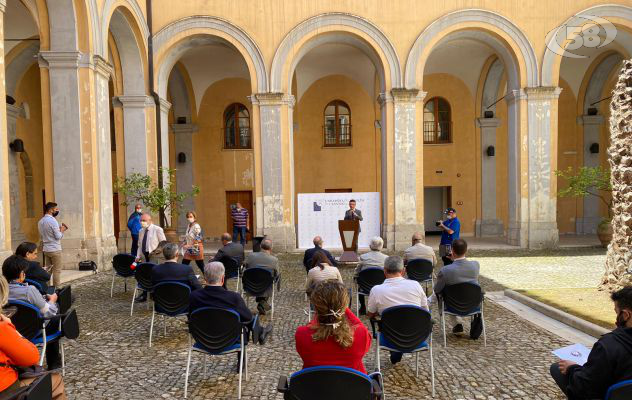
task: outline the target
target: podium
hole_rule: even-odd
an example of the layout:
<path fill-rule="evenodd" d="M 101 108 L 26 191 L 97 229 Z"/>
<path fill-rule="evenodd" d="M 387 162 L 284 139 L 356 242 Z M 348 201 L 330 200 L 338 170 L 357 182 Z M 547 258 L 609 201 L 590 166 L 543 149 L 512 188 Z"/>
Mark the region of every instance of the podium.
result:
<path fill-rule="evenodd" d="M 341 240 L 343 248 L 343 253 L 338 261 L 343 262 L 358 262 L 358 257 L 357 253 L 358 245 L 358 239 L 360 227 L 358 220 L 339 220 L 338 223 Z"/>

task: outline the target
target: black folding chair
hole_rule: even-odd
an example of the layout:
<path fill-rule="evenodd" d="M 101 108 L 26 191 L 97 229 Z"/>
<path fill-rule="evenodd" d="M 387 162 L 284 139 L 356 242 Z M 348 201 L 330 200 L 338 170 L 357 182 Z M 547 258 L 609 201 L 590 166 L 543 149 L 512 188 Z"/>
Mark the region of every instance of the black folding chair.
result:
<path fill-rule="evenodd" d="M 113 271 L 111 289 L 111 299 L 113 296 L 114 279 L 117 276 L 124 278 L 125 290 L 127 292 L 127 279 L 134 275 L 134 270 L 131 269 L 131 265 L 135 262 L 135 256 L 127 253 L 122 253 L 114 256 L 112 261 Z"/>
<path fill-rule="evenodd" d="M 189 348 L 185 378 L 185 398 L 187 398 L 188 390 L 188 381 L 192 351 L 204 353 L 204 378 L 206 374 L 206 364 L 208 355 L 214 356 L 240 352 L 238 398 L 241 399 L 242 371 L 247 381 L 247 339 L 248 331 L 244 323 L 240 321 L 239 314 L 233 310 L 220 309 L 209 307 L 204 307 L 193 311 L 189 316 L 188 322 L 189 326 Z"/>
<path fill-rule="evenodd" d="M 371 267 L 361 270 L 355 279 L 356 297 L 356 315 L 359 315 L 359 300 L 360 296 L 369 296 L 371 290 L 374 286 L 379 285 L 383 283 L 385 279 L 384 270 L 380 268 L 376 267 Z"/>
<path fill-rule="evenodd" d="M 227 281 L 231 279 L 237 279 L 237 282 L 235 291 L 238 292 L 240 285 L 240 277 L 241 273 L 240 268 L 241 266 L 238 260 L 228 256 L 223 256 L 219 261 L 224 265 L 225 271 L 225 285 L 227 285 Z"/>
<path fill-rule="evenodd" d="M 45 373 L 33 381 L 30 385 L 10 390 L 6 390 L 0 393 L 0 400 L 52 400 L 52 379 L 50 373 Z"/>
<path fill-rule="evenodd" d="M 435 396 L 434 368 L 432 348 L 432 322 L 430 312 L 418 306 L 408 305 L 402 305 L 387 308 L 382 312 L 379 320 L 371 319 L 371 325 L 373 332 L 373 336 L 376 341 L 376 367 L 377 371 L 381 371 L 380 362 L 380 349 L 404 353 L 415 353 L 415 366 L 416 376 L 419 377 L 419 353 L 423 351 L 429 351 L 432 391 L 432 396 Z"/>
<path fill-rule="evenodd" d="M 371 400 L 383 398 L 382 387 L 382 379 L 379 371 L 368 375 L 347 367 L 333 366 L 318 366 L 304 369 L 294 373 L 289 377 L 281 376 L 278 383 L 277 390 L 284 394 L 284 400 L 313 400 L 334 399 L 357 400 Z"/>
<path fill-rule="evenodd" d="M 58 299 L 57 297 L 58 311 L 59 314 L 65 314 L 69 311 L 72 306 L 72 297 L 71 286 L 67 285 L 59 290 L 57 293 Z"/>
<path fill-rule="evenodd" d="M 150 348 L 152 345 L 152 341 L 154 321 L 156 314 L 162 315 L 164 323 L 164 333 L 166 337 L 166 317 L 177 317 L 187 315 L 189 304 L 189 299 L 191 288 L 185 283 L 173 281 L 158 282 L 154 287 L 153 296 L 153 309 L 150 328 L 149 343 Z"/>
<path fill-rule="evenodd" d="M 434 268 L 432 264 L 432 261 L 424 259 L 414 259 L 407 262 L 406 271 L 408 279 L 414 280 L 418 282 L 423 285 L 427 295 L 428 293 L 428 284 L 430 284 L 431 290 L 434 284 L 433 275 Z"/>
<path fill-rule="evenodd" d="M 484 305 L 484 293 L 482 289 L 477 283 L 462 283 L 445 286 L 439 298 L 439 311 L 441 314 L 442 328 L 444 347 L 447 346 L 445 319 L 445 314 L 463 317 L 473 317 L 480 314 L 482 323 L 482 333 L 484 340 L 484 346 L 486 346 L 486 332 L 483 309 Z"/>
<path fill-rule="evenodd" d="M 153 293 L 153 286 L 151 278 L 152 269 L 156 265 L 152 263 L 142 263 L 137 265 L 134 274 L 137 284 L 134 289 L 134 294 L 133 292 L 130 314 L 131 317 L 133 314 L 135 300 L 138 290 L 143 290 L 149 293 Z"/>
<path fill-rule="evenodd" d="M 248 297 L 265 297 L 266 292 L 272 287 L 271 306 L 271 320 L 274 320 L 274 303 L 276 288 L 275 286 L 276 280 L 272 271 L 265 267 L 252 267 L 244 270 L 241 282 L 243 294 L 246 299 L 246 303 L 248 304 Z"/>
<path fill-rule="evenodd" d="M 609 388 L 604 399 L 607 400 L 628 400 L 632 398 L 632 380 L 627 380 L 615 384 L 609 387 Z"/>

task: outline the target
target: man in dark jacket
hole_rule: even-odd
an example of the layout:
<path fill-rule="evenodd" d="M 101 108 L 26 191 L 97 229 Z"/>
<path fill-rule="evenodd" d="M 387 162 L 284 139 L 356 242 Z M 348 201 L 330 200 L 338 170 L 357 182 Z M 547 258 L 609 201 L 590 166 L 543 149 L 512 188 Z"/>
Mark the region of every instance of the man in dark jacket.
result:
<path fill-rule="evenodd" d="M 163 254 L 166 261 L 162 264 L 153 267 L 151 275 L 152 283 L 154 285 L 166 281 L 175 281 L 184 283 L 189 285 L 192 291 L 203 288 L 195 275 L 191 266 L 178 263 L 177 261 L 178 255 L 178 245 L 174 243 L 166 243 L 163 248 Z"/>
<path fill-rule="evenodd" d="M 563 360 L 552 364 L 550 370 L 551 375 L 563 392 L 571 400 L 604 398 L 607 391 L 610 386 L 622 381 L 632 379 L 632 286 L 628 286 L 611 294 L 611 297 L 615 305 L 616 319 L 616 330 L 604 335 L 594 344 L 587 361 L 583 366 L 578 365 L 571 361 Z"/>
<path fill-rule="evenodd" d="M 239 266 L 243 263 L 244 259 L 244 247 L 240 244 L 232 241 L 232 236 L 228 233 L 224 233 L 221 237 L 223 247 L 219 249 L 212 260 L 213 261 L 220 261 L 224 257 L 230 257 L 236 260 Z"/>
<path fill-rule="evenodd" d="M 311 267 L 311 261 L 314 254 L 318 251 L 322 251 L 326 255 L 330 262 L 331 266 L 338 266 L 337 262 L 334 258 L 330 252 L 322 248 L 323 244 L 323 240 L 320 236 L 316 236 L 313 240 L 314 247 L 306 250 L 304 254 L 303 264 L 307 272 Z"/>
<path fill-rule="evenodd" d="M 22 242 L 16 249 L 15 254 L 27 260 L 29 266 L 25 272 L 27 280 L 33 281 L 39 284 L 38 290 L 43 294 L 52 294 L 55 292 L 55 288 L 51 286 L 48 286 L 51 278 L 51 274 L 45 270 L 37 260 L 37 244 L 30 242 Z"/>

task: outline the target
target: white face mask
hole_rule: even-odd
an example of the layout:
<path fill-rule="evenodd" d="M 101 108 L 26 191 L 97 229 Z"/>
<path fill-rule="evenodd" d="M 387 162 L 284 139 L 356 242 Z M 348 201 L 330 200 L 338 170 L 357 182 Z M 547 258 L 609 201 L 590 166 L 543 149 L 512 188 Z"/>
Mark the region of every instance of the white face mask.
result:
<path fill-rule="evenodd" d="M 149 225 L 150 224 L 146 221 L 141 221 L 141 227 L 143 228 L 147 228 Z"/>
<path fill-rule="evenodd" d="M 190 222 L 188 223 L 192 223 L 196 220 L 192 217 L 190 217 L 186 219 Z"/>

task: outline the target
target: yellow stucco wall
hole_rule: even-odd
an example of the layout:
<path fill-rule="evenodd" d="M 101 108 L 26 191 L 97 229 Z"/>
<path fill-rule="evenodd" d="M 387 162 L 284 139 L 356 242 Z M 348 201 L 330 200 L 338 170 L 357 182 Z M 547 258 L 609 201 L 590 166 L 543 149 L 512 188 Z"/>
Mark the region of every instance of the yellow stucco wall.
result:
<path fill-rule="evenodd" d="M 572 91 L 568 85 L 564 80 L 560 80 L 560 86 L 562 89 L 558 102 L 559 111 L 558 124 L 558 170 L 565 170 L 569 167 L 577 168 L 583 157 L 581 136 L 583 135 L 583 131 L 576 121 L 577 117 L 576 110 L 577 101 Z M 577 204 L 582 201 L 571 197 L 558 198 L 557 205 L 557 220 L 559 234 L 570 233 L 576 232 Z M 568 186 L 566 181 L 561 178 L 557 178 L 558 184 L 558 191 Z"/>
<path fill-rule="evenodd" d="M 25 206 L 20 207 L 21 223 L 22 229 L 26 236 L 27 240 L 37 242 L 39 238 L 37 227 L 37 222 L 42 214 L 42 192 L 44 188 L 44 164 L 42 130 L 42 107 L 40 85 L 40 74 L 38 65 L 33 64 L 25 73 L 16 88 L 16 105 L 28 104 L 29 112 L 29 120 L 21 117 L 17 121 L 17 138 L 24 140 L 24 146 L 30 160 L 33 176 L 33 212 L 32 217 L 27 217 L 26 198 L 25 172 L 21 162 L 18 162 L 18 169 L 20 185 L 20 202 Z"/>
<path fill-rule="evenodd" d="M 251 127 L 252 125 L 252 107 L 247 98 L 251 93 L 249 80 L 232 78 L 222 80 L 211 85 L 206 91 L 202 99 L 198 116 L 198 132 L 193 135 L 194 183 L 200 187 L 200 194 L 195 199 L 195 209 L 198 214 L 198 219 L 204 231 L 206 236 L 217 237 L 227 230 L 226 201 L 226 191 L 254 191 L 254 166 L 252 150 L 224 150 L 222 131 L 224 110 L 232 103 L 240 103 L 247 107 L 251 115 Z"/>
<path fill-rule="evenodd" d="M 374 121 L 380 118 L 375 112 L 374 103 L 361 85 L 347 76 L 331 75 L 320 79 L 313 83 L 304 94 L 295 108 L 294 119 L 298 129 L 294 134 L 294 159 L 295 187 L 296 193 L 318 193 L 330 189 L 350 188 L 355 192 L 369 192 L 380 191 L 380 133 L 375 127 Z M 327 104 L 334 100 L 343 100 L 351 109 L 352 147 L 332 148 L 323 146 L 324 111 Z"/>

